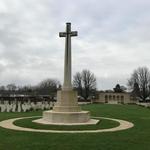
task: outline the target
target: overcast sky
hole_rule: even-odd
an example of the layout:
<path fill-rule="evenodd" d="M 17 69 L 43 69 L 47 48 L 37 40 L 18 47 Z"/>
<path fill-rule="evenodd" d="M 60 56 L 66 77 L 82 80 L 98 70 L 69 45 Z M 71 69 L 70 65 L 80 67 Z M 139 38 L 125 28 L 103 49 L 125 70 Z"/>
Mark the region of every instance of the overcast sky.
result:
<path fill-rule="evenodd" d="M 0 0 L 0 85 L 6 85 L 9 83 L 14 83 L 18 85 L 27 85 L 32 84 L 34 85 L 47 78 L 54 78 L 60 80 L 62 83 L 63 77 L 64 47 L 64 38 L 59 38 L 58 33 L 65 30 L 65 22 L 72 22 L 72 30 L 78 31 L 78 36 L 72 38 L 73 74 L 84 69 L 88 69 L 94 73 L 97 78 L 97 85 L 98 89 L 112 89 L 118 82 L 122 85 L 126 85 L 127 81 L 134 69 L 135 69 L 139 66 L 145 66 L 150 67 L 150 0 L 72 0 Z"/>

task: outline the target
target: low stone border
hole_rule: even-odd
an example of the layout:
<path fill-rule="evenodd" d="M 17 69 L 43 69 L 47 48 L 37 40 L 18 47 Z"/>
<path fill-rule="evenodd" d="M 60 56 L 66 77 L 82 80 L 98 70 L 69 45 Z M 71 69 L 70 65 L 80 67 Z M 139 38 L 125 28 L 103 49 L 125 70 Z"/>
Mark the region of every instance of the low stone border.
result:
<path fill-rule="evenodd" d="M 39 132 L 48 133 L 93 133 L 108 132 L 113 132 L 123 130 L 125 130 L 133 127 L 134 125 L 133 123 L 123 120 L 110 118 L 100 117 L 94 117 L 92 118 L 101 119 L 105 119 L 115 121 L 120 123 L 120 125 L 119 126 L 107 129 L 103 129 L 89 130 L 80 130 L 82 131 L 76 130 L 72 131 L 62 130 L 64 131 L 60 130 L 50 130 L 40 129 L 36 129 L 21 127 L 14 125 L 13 122 L 20 119 L 30 118 L 41 117 L 39 116 L 35 116 L 31 117 L 26 117 L 16 118 L 5 120 L 0 122 L 0 127 L 1 127 L 14 130 L 21 131 Z"/>

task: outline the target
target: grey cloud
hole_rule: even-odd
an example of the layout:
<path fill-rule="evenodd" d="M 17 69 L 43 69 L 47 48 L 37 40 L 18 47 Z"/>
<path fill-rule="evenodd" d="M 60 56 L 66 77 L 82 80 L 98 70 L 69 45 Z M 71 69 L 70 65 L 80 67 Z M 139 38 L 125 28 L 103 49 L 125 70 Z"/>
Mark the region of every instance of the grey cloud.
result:
<path fill-rule="evenodd" d="M 1 56 L 0 65 L 0 82 L 5 84 L 14 82 L 18 84 L 24 84 L 29 83 L 34 84 L 43 79 L 49 77 L 56 77 L 62 81 L 63 75 L 64 39 L 58 37 L 58 31 L 65 31 L 65 22 L 69 21 L 72 22 L 72 30 L 78 30 L 79 36 L 73 39 L 72 43 L 73 57 L 73 73 L 81 70 L 85 68 L 89 69 L 95 73 L 98 79 L 98 89 L 112 87 L 116 82 L 120 82 L 126 85 L 126 80 L 132 71 L 134 69 L 140 65 L 150 66 L 149 56 L 150 52 L 149 51 L 150 46 L 149 41 L 150 36 L 149 27 L 150 23 L 149 14 L 150 1 L 146 0 L 128 0 L 124 1 L 116 0 L 108 0 L 104 1 L 100 0 L 75 0 L 77 1 L 69 0 L 22 0 L 0 0 L 0 18 L 1 22 L 0 27 L 0 58 Z"/>

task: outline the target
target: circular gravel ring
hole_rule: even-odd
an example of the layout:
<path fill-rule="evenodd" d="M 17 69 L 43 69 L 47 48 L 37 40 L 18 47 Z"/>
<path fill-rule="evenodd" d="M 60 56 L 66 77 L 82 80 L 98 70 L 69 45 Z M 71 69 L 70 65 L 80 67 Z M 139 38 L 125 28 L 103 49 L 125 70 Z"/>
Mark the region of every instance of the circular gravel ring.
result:
<path fill-rule="evenodd" d="M 124 130 L 131 128 L 135 125 L 134 124 L 130 122 L 123 120 L 110 118 L 100 117 L 94 117 L 92 118 L 101 119 L 105 119 L 114 121 L 119 122 L 120 125 L 119 126 L 107 129 L 103 129 L 89 130 L 74 130 L 70 131 L 64 130 L 50 130 L 40 129 L 36 129 L 21 127 L 17 126 L 13 124 L 14 121 L 22 119 L 31 118 L 42 117 L 40 116 L 34 116 L 30 117 L 26 117 L 16 118 L 5 120 L 0 122 L 0 127 L 7 128 L 5 129 L 10 129 L 20 131 L 38 132 L 49 133 L 93 133 L 108 132 L 112 132 Z"/>

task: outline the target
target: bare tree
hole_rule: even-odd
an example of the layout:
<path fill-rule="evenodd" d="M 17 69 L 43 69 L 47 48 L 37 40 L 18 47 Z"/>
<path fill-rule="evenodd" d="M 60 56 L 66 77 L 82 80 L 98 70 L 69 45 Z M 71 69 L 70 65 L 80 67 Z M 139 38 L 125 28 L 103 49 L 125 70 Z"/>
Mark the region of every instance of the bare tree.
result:
<path fill-rule="evenodd" d="M 96 90 L 96 78 L 94 74 L 88 70 L 87 71 L 86 69 L 81 72 L 82 73 L 77 72 L 74 76 L 73 84 L 76 89 L 78 90 L 78 94 L 86 99 L 93 94 Z"/>
<path fill-rule="evenodd" d="M 17 87 L 16 86 L 13 82 L 12 84 L 8 84 L 7 87 L 8 91 L 15 91 Z"/>
<path fill-rule="evenodd" d="M 2 95 L 6 93 L 6 89 L 4 85 L 1 85 L 0 88 L 0 94 Z"/>
<path fill-rule="evenodd" d="M 25 85 L 21 87 L 19 85 L 18 90 L 18 94 L 30 95 L 34 95 L 35 94 L 34 87 L 30 85 Z"/>
<path fill-rule="evenodd" d="M 74 87 L 78 90 L 78 95 L 82 96 L 83 89 L 82 86 L 82 76 L 80 72 L 77 72 L 74 77 L 73 83 Z"/>
<path fill-rule="evenodd" d="M 4 85 L 0 86 L 0 91 L 5 91 L 6 89 Z"/>
<path fill-rule="evenodd" d="M 38 93 L 48 95 L 50 94 L 55 95 L 57 91 L 57 89 L 60 84 L 60 82 L 54 79 L 46 79 L 42 81 L 38 84 L 37 89 L 38 89 Z"/>
<path fill-rule="evenodd" d="M 131 93 L 135 101 L 136 100 L 140 98 L 140 89 L 138 83 L 135 81 L 132 92 Z"/>
<path fill-rule="evenodd" d="M 150 96 L 150 72 L 148 68 L 146 67 L 140 67 L 135 70 L 134 71 L 131 75 L 130 79 L 128 81 L 128 85 L 132 91 L 136 89 L 134 89 L 135 87 L 135 83 L 137 84 L 136 86 L 138 86 L 139 90 L 138 94 L 136 90 L 136 95 L 137 93 L 139 97 L 144 101 Z"/>

